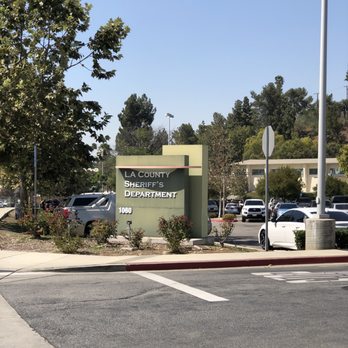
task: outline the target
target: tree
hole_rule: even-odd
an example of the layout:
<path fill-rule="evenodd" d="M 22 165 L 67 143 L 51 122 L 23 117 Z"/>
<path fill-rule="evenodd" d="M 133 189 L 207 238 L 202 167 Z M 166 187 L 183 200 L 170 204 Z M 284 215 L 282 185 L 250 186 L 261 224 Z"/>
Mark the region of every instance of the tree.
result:
<path fill-rule="evenodd" d="M 96 102 L 88 100 L 85 95 L 91 89 L 84 82 L 79 89 L 70 88 L 65 85 L 65 77 L 68 70 L 78 66 L 90 65 L 91 76 L 100 79 L 111 79 L 115 74 L 115 70 L 107 70 L 102 66 L 102 62 L 113 62 L 122 58 L 120 52 L 122 41 L 130 31 L 120 18 L 110 20 L 97 31 L 86 43 L 77 38 L 78 34 L 88 29 L 90 5 L 81 5 L 79 0 L 66 1 L 62 0 L 0 0 L 0 52 L 0 159 L 8 176 L 14 177 L 20 184 L 22 202 L 26 200 L 32 184 L 33 147 L 36 143 L 38 150 L 38 177 L 40 192 L 48 194 L 67 194 L 77 187 L 80 179 L 94 159 L 91 146 L 84 143 L 83 136 L 88 134 L 98 142 L 104 142 L 108 139 L 99 133 L 109 121 L 111 116 L 102 112 L 100 105 Z"/>
<path fill-rule="evenodd" d="M 290 89 L 284 93 L 283 90 L 284 80 L 282 76 L 275 76 L 275 83 L 270 83 L 263 87 L 262 92 L 258 94 L 252 90 L 251 95 L 254 100 L 253 107 L 255 118 L 255 124 L 259 127 L 264 127 L 267 125 L 271 125 L 274 130 L 283 135 L 285 139 L 290 139 L 293 131 L 296 118 L 303 112 L 309 108 L 312 101 L 312 97 L 307 97 L 307 91 L 303 88 Z"/>
<path fill-rule="evenodd" d="M 301 180 L 301 174 L 298 170 L 287 167 L 283 167 L 275 171 L 269 173 L 269 192 L 270 196 L 282 199 L 285 201 L 288 200 L 292 201 L 297 199 L 301 192 L 303 184 Z M 256 186 L 256 190 L 257 194 L 261 197 L 265 195 L 265 177 L 261 178 Z"/>
<path fill-rule="evenodd" d="M 231 175 L 228 181 L 228 189 L 231 194 L 237 196 L 241 198 L 245 198 L 248 191 L 248 181 L 246 173 L 244 168 L 243 168 L 239 165 L 235 164 L 231 166 Z"/>
<path fill-rule="evenodd" d="M 343 171 L 346 174 L 344 175 L 348 175 L 348 145 L 343 145 L 341 149 L 337 158 L 339 165 L 339 166 Z"/>
<path fill-rule="evenodd" d="M 180 144 L 197 144 L 197 137 L 190 123 L 186 124 L 182 124 L 177 130 L 174 130 L 172 136 L 175 144 L 179 145 Z"/>
<path fill-rule="evenodd" d="M 326 181 L 326 195 L 327 197 L 331 197 L 335 195 L 344 195 L 348 193 L 348 184 L 339 179 L 332 176 L 327 176 Z"/>
<path fill-rule="evenodd" d="M 227 127 L 231 130 L 232 130 L 237 127 L 244 126 L 253 126 L 253 119 L 252 108 L 250 104 L 248 97 L 244 97 L 243 101 L 239 100 L 236 101 L 232 110 L 232 113 L 229 113 L 227 117 Z"/>
<path fill-rule="evenodd" d="M 153 130 L 151 126 L 156 110 L 148 97 L 144 94 L 140 97 L 133 93 L 126 101 L 124 104 L 125 106 L 118 116 L 121 126 L 116 137 L 116 150 L 119 155 L 142 155 L 151 154 L 151 144 L 153 137 Z"/>
<path fill-rule="evenodd" d="M 231 170 L 231 154 L 227 140 L 226 142 L 227 134 L 226 119 L 220 113 L 214 113 L 213 117 L 213 121 L 208 130 L 209 138 L 209 184 L 210 188 L 219 193 L 220 199 L 224 202 L 226 201 L 227 191 L 226 192 L 228 178 Z"/>

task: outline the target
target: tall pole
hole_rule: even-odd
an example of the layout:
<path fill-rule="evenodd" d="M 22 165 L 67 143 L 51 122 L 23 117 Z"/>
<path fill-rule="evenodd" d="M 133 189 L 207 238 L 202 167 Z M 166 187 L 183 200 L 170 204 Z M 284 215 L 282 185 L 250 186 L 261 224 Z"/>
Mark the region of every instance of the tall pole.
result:
<path fill-rule="evenodd" d="M 175 117 L 173 116 L 175 115 L 173 115 L 169 113 L 167 113 L 166 116 L 167 117 L 169 122 L 168 131 L 168 144 L 169 146 L 171 142 L 170 129 L 170 119 Z"/>
<path fill-rule="evenodd" d="M 267 124 L 266 129 L 266 162 L 265 183 L 265 251 L 269 251 L 268 238 L 268 226 L 269 212 L 268 214 L 269 199 L 268 195 L 269 191 L 269 144 L 269 128 Z"/>
<path fill-rule="evenodd" d="M 327 0 L 322 0 L 321 5 L 321 25 L 320 48 L 320 75 L 319 98 L 319 113 L 318 136 L 318 180 L 317 203 L 317 213 L 319 217 L 325 214 L 325 199 L 326 155 L 326 86 L 327 64 Z"/>
<path fill-rule="evenodd" d="M 37 215 L 36 199 L 37 195 L 37 146 L 38 145 L 34 144 L 34 183 L 33 206 L 33 214 L 35 218 Z"/>

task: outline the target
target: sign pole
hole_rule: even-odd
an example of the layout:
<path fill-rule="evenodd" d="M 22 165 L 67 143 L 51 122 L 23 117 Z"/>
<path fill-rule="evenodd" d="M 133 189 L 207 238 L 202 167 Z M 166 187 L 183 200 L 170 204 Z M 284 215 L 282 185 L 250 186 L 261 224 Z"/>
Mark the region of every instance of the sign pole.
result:
<path fill-rule="evenodd" d="M 269 128 L 267 125 L 266 130 L 266 163 L 265 182 L 265 251 L 268 251 L 269 248 L 268 243 L 268 204 L 269 196 L 268 198 L 269 186 L 269 181 L 268 177 L 269 169 Z"/>
<path fill-rule="evenodd" d="M 262 148 L 266 159 L 265 176 L 265 251 L 269 251 L 268 236 L 268 226 L 269 212 L 268 208 L 269 200 L 269 157 L 272 153 L 274 148 L 274 132 L 271 126 L 267 126 L 264 131 L 262 139 Z"/>

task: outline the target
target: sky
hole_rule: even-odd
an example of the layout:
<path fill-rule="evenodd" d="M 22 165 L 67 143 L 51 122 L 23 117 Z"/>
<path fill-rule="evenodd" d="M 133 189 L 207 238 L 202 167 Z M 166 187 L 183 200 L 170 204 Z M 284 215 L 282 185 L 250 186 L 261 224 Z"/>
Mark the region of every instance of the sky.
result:
<path fill-rule="evenodd" d="M 106 112 L 112 115 L 110 123 L 102 133 L 110 136 L 110 145 L 114 147 L 116 135 L 120 125 L 117 117 L 129 96 L 135 93 L 140 96 L 145 93 L 157 110 L 153 124 L 153 128 L 165 128 L 168 132 L 169 122 L 166 112 L 175 116 L 170 121 L 171 131 L 184 123 L 190 123 L 195 130 L 200 123 L 210 124 L 215 111 L 225 116 L 232 110 L 236 100 L 250 97 L 250 91 L 261 92 L 263 86 L 274 81 L 275 76 L 280 75 L 285 79 L 284 91 L 293 88 L 304 87 L 312 97 L 316 98 L 319 91 L 320 32 L 321 0 L 86 0 L 93 6 L 90 15 L 90 29 L 80 37 L 85 39 L 93 35 L 97 29 L 111 18 L 120 17 L 130 30 L 121 50 L 123 58 L 112 65 L 118 71 L 112 80 L 99 80 L 89 78 L 87 69 L 79 66 L 69 72 L 66 84 L 78 88 L 84 80 L 92 89 L 85 98 L 98 101 Z M 338 102 L 346 97 L 348 81 L 344 81 L 348 67 L 348 0 L 328 0 L 327 91 Z"/>

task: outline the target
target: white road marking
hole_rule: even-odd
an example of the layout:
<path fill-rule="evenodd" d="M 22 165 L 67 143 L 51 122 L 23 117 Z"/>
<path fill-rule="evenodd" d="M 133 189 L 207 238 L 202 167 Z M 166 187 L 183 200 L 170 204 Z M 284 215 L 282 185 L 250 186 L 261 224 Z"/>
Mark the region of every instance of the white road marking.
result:
<path fill-rule="evenodd" d="M 168 286 L 178 290 L 199 298 L 209 302 L 216 302 L 229 301 L 228 299 L 217 296 L 214 295 L 204 291 L 197 289 L 175 281 L 169 279 L 155 274 L 143 271 L 138 271 L 140 272 L 132 272 L 139 275 L 143 277 L 157 282 Z"/>
<path fill-rule="evenodd" d="M 324 283 L 331 282 L 343 282 L 348 281 L 348 271 L 344 271 L 320 272 L 310 272 L 306 271 L 302 272 L 297 272 L 268 272 L 252 273 L 252 275 L 259 276 L 279 281 L 284 281 L 288 283 L 294 284 L 298 284 L 318 282 Z"/>

